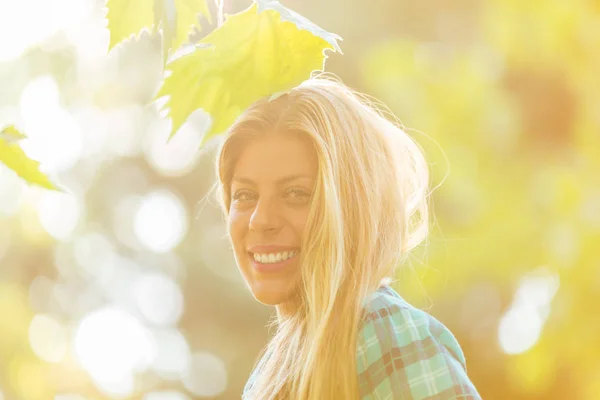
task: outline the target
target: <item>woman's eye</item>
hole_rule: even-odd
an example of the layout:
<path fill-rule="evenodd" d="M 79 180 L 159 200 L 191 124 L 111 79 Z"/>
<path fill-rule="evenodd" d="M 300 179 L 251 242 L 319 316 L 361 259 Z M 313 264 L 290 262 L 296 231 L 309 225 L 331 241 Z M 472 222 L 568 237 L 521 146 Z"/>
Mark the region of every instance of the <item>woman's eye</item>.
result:
<path fill-rule="evenodd" d="M 233 197 L 232 197 L 234 201 L 239 202 L 243 202 L 250 201 L 254 200 L 255 196 L 251 191 L 245 190 L 241 190 L 234 193 Z"/>
<path fill-rule="evenodd" d="M 303 189 L 297 188 L 291 188 L 286 191 L 285 196 L 288 199 L 294 202 L 305 202 L 309 200 L 311 196 L 311 194 L 307 191 Z"/>

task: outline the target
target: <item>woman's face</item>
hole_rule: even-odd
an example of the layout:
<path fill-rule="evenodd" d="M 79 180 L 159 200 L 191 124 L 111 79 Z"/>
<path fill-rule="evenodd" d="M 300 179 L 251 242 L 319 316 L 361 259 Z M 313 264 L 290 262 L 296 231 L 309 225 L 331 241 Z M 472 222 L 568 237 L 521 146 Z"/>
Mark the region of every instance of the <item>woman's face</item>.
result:
<path fill-rule="evenodd" d="M 231 203 L 228 221 L 230 236 L 238 266 L 248 286 L 257 300 L 265 305 L 284 305 L 292 296 L 300 281 L 300 270 L 299 255 L 302 236 L 307 219 L 318 171 L 317 154 L 308 139 L 295 135 L 270 134 L 251 141 L 242 149 L 234 169 L 231 186 Z"/>

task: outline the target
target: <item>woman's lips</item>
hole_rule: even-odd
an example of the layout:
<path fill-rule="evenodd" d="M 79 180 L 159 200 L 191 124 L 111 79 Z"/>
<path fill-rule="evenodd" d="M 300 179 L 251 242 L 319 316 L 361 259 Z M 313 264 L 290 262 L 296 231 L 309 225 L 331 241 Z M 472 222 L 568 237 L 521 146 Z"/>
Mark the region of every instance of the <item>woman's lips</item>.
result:
<path fill-rule="evenodd" d="M 296 254 L 292 257 L 285 260 L 280 261 L 272 263 L 262 263 L 255 260 L 252 253 L 248 252 L 249 257 L 252 265 L 254 269 L 258 272 L 263 273 L 271 273 L 278 272 L 293 263 L 298 256 L 298 254 Z"/>

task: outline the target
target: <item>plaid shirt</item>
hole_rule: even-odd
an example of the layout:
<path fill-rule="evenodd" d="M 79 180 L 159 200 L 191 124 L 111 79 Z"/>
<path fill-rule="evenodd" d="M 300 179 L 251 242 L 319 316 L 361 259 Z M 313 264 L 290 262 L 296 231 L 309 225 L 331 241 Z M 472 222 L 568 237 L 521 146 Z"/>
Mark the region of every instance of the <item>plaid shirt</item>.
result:
<path fill-rule="evenodd" d="M 360 392 L 362 400 L 425 400 L 482 399 L 466 373 L 466 363 L 464 355 L 455 337 L 443 324 L 430 315 L 408 304 L 390 286 L 382 286 L 368 301 L 365 308 L 366 316 L 358 336 L 357 351 L 357 364 Z"/>
<path fill-rule="evenodd" d="M 358 335 L 356 358 L 361 400 L 460 400 L 482 399 L 466 373 L 466 363 L 464 355 L 456 339 L 446 327 L 432 316 L 412 306 L 403 300 L 397 292 L 385 284 L 366 301 L 364 320 Z M 263 356 L 249 378 L 244 389 L 243 399 L 249 399 L 248 395 L 257 374 L 265 360 Z"/>

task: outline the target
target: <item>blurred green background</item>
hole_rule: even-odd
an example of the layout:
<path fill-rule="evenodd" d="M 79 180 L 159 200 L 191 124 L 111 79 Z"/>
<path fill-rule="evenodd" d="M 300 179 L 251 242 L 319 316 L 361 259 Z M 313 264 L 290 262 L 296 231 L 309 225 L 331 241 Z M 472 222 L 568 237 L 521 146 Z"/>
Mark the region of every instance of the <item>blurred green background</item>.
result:
<path fill-rule="evenodd" d="M 203 200 L 214 181 L 214 140 L 205 150 L 195 151 L 209 118 L 198 111 L 167 145 L 170 124 L 149 103 L 163 73 L 158 39 L 147 34 L 106 54 L 109 38 L 101 0 L 0 0 L 0 125 L 17 122 L 29 136 L 23 146 L 30 156 L 42 161 L 42 168 L 75 194 L 69 195 L 28 187 L 6 168 L 0 166 L 0 400 L 60 400 L 107 399 L 182 400 L 196 398 L 237 399 L 261 347 L 268 341 L 266 324 L 273 310 L 255 302 L 242 282 L 228 248 L 223 220 L 213 200 Z M 343 38 L 344 55 L 331 55 L 326 68 L 354 87 L 385 102 L 427 151 L 433 173 L 435 218 L 430 239 L 399 272 L 395 287 L 411 302 L 430 311 L 453 331 L 464 348 L 471 377 L 485 399 L 600 399 L 600 2 L 596 0 L 492 0 L 422 1 L 288 0 L 283 3 Z M 248 6 L 248 1 L 225 1 L 225 12 L 237 12 Z"/>

